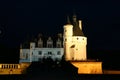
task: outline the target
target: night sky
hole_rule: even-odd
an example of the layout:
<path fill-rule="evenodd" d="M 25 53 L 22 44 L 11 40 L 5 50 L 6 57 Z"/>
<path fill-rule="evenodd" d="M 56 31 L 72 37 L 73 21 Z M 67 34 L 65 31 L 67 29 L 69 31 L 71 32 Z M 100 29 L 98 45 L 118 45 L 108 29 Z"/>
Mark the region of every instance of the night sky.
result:
<path fill-rule="evenodd" d="M 1 28 L 2 32 L 0 32 L 0 44 L 2 44 L 8 47 L 19 47 L 20 43 L 21 43 L 25 42 L 27 37 L 29 36 L 30 38 L 39 34 L 40 33 L 41 33 L 46 36 L 53 36 L 57 34 L 58 33 L 62 33 L 63 31 L 63 26 L 66 22 L 66 16 L 69 15 L 71 19 L 74 12 L 77 16 L 77 19 L 81 19 L 83 22 L 83 31 L 85 35 L 88 39 L 88 48 L 95 49 L 120 49 L 120 35 L 119 29 L 120 31 L 120 1 L 118 0 L 58 0 L 60 1 L 56 0 L 0 0 L 0 23 L 1 25 L 0 30 Z"/>

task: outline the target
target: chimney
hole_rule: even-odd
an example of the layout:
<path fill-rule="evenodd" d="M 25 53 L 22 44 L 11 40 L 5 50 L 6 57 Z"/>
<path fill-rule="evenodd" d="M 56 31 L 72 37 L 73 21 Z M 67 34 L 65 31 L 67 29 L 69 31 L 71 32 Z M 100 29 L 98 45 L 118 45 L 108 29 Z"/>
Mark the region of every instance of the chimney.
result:
<path fill-rule="evenodd" d="M 82 31 L 82 20 L 79 20 L 79 26 Z"/>

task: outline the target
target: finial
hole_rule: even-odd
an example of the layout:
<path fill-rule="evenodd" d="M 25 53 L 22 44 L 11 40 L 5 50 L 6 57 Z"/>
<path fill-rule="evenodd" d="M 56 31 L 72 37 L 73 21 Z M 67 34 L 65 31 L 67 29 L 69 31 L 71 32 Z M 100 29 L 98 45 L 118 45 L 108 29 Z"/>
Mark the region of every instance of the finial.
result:
<path fill-rule="evenodd" d="M 73 15 L 73 22 L 76 22 L 77 21 L 77 17 L 75 13 Z"/>
<path fill-rule="evenodd" d="M 67 24 L 71 24 L 69 16 L 67 16 Z"/>

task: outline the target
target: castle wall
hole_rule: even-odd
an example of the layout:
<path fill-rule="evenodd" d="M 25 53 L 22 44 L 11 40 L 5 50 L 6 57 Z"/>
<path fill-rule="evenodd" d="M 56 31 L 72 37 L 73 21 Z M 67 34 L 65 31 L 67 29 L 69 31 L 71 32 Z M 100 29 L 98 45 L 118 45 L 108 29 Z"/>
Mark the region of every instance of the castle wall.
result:
<path fill-rule="evenodd" d="M 78 36 L 73 36 L 72 39 L 72 45 L 75 45 L 72 50 L 72 48 L 71 47 L 72 51 L 74 49 L 74 50 L 75 51 L 70 54 L 74 54 L 74 60 L 86 60 L 87 59 L 86 55 L 86 51 L 87 39 L 86 37 Z"/>
<path fill-rule="evenodd" d="M 21 58 L 19 62 L 28 62 L 33 61 L 31 62 L 38 61 L 42 61 L 44 57 L 46 60 L 46 58 L 50 58 L 55 61 L 56 60 L 61 60 L 63 55 L 64 55 L 64 51 L 63 48 L 35 48 L 33 49 L 23 49 L 21 54 L 22 54 Z M 23 57 L 22 58 L 22 56 L 23 56 Z"/>
<path fill-rule="evenodd" d="M 102 62 L 92 62 L 86 61 L 84 62 L 80 61 L 82 62 L 78 61 L 80 62 L 71 62 L 72 64 L 73 65 L 78 68 L 78 74 L 102 74 Z"/>

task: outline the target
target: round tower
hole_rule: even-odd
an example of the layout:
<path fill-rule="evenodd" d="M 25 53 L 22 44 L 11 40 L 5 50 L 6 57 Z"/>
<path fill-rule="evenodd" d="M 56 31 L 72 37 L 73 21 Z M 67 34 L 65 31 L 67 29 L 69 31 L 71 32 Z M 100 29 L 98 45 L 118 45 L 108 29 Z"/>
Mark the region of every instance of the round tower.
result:
<path fill-rule="evenodd" d="M 69 24 L 65 25 L 64 26 L 64 48 L 65 58 L 66 62 L 67 60 L 71 60 L 70 49 L 71 43 L 72 45 L 72 41 L 73 29 L 73 25 Z"/>

